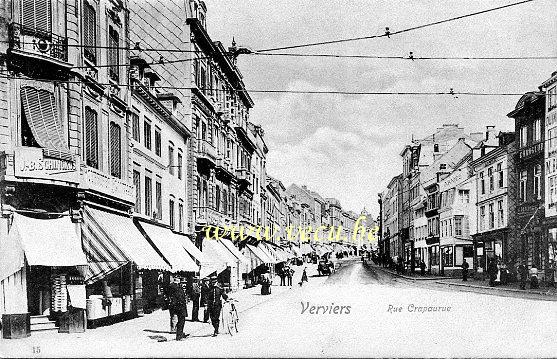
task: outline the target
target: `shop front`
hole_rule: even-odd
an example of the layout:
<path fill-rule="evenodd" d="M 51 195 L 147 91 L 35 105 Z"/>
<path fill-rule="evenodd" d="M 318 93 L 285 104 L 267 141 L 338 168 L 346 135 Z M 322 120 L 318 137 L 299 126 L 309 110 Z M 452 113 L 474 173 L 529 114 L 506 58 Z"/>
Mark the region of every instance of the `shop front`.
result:
<path fill-rule="evenodd" d="M 499 260 L 506 264 L 507 258 L 506 248 L 508 235 L 508 228 L 504 228 L 502 229 L 481 233 L 473 235 L 474 249 L 474 270 L 480 273 L 486 272 L 489 264 L 492 260 Z"/>
<path fill-rule="evenodd" d="M 0 280 L 1 286 L 0 295 L 3 317 L 7 318 L 13 314 L 20 314 L 28 317 L 27 335 L 33 327 L 40 330 L 34 322 L 39 317 L 44 325 L 60 326 L 60 321 L 69 311 L 78 313 L 82 318 L 85 310 L 85 288 L 83 280 L 87 265 L 86 258 L 82 250 L 78 223 L 73 221 L 68 213 L 59 215 L 27 212 L 23 214 L 13 212 L 8 219 L 8 229 L 6 235 L 0 235 L 0 252 L 2 256 L 0 267 Z M 85 330 L 84 324 L 80 326 L 79 331 Z"/>
<path fill-rule="evenodd" d="M 172 272 L 172 267 L 154 248 L 142 234 L 133 222 L 132 218 L 127 213 L 112 211 L 92 205 L 87 205 L 84 210 L 84 222 L 82 226 L 83 246 L 89 265 L 85 278 L 87 301 L 87 313 L 88 325 L 92 327 L 109 324 L 149 312 L 160 306 L 162 294 L 162 278 L 164 272 Z"/>

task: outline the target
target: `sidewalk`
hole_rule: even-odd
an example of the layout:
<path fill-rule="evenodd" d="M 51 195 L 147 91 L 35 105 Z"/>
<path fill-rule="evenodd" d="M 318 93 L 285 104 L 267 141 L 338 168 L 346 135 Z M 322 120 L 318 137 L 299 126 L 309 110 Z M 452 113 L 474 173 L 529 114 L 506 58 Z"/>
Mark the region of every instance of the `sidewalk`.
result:
<path fill-rule="evenodd" d="M 54 330 L 50 331 L 33 331 L 30 337 L 21 339 L 0 339 L 0 357 L 49 357 L 54 356 L 75 357 L 78 352 L 80 356 L 108 356 L 111 348 L 122 355 L 136 356 L 138 348 L 148 348 L 152 346 L 161 345 L 157 340 L 163 337 L 172 342 L 176 335 L 169 332 L 170 320 L 168 311 L 158 310 L 152 313 L 129 320 L 93 329 L 87 329 L 84 333 L 66 334 Z M 229 296 L 237 300 L 236 306 L 241 319 L 242 313 L 265 303 L 279 298 L 283 295 L 299 289 L 298 285 L 304 267 L 306 267 L 309 280 L 303 287 L 319 285 L 328 277 L 317 277 L 317 265 L 305 263 L 301 266 L 294 266 L 293 286 L 280 286 L 280 277 L 276 276 L 273 280 L 272 291 L 270 295 L 260 295 L 261 285 L 229 293 Z M 194 322 L 190 320 L 192 312 L 192 302 L 188 306 L 188 314 L 183 332 L 188 333 L 193 337 L 208 337 L 212 335 L 213 329 L 210 323 Z M 199 312 L 199 319 L 203 319 L 203 306 Z"/>
<path fill-rule="evenodd" d="M 520 286 L 518 282 L 509 283 L 504 285 L 498 285 L 493 287 L 489 286 L 489 280 L 480 280 L 470 279 L 466 282 L 463 282 L 462 279 L 454 278 L 449 278 L 451 279 L 440 281 L 436 281 L 436 283 L 451 286 L 470 287 L 468 288 L 487 289 L 497 291 L 504 291 L 518 293 L 523 293 L 554 296 L 557 295 L 557 289 L 552 287 L 546 287 L 545 284 L 540 284 L 540 289 L 529 289 L 529 284 L 528 282 L 525 290 L 520 289 Z"/>
<path fill-rule="evenodd" d="M 450 277 L 437 276 L 428 274 L 426 274 L 423 276 L 418 273 L 407 273 L 406 275 L 400 274 L 392 270 L 375 264 L 369 261 L 365 261 L 364 265 L 370 266 L 376 269 L 378 269 L 393 275 L 399 277 L 410 280 L 443 280 L 454 279 Z"/>

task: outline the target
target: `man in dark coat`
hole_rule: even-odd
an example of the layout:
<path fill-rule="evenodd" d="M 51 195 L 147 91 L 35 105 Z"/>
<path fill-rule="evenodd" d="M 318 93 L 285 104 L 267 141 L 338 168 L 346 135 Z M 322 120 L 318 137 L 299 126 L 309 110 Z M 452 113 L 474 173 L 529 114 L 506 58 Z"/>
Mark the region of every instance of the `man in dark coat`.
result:
<path fill-rule="evenodd" d="M 211 279 L 211 285 L 207 297 L 207 307 L 210 314 L 211 322 L 214 328 L 213 336 L 217 336 L 219 331 L 219 323 L 220 315 L 222 307 L 222 297 L 227 301 L 228 297 L 224 291 L 224 290 L 217 281 L 217 277 L 213 276 Z"/>
<path fill-rule="evenodd" d="M 424 276 L 425 276 L 426 265 L 424 261 L 422 260 L 424 259 L 420 260 L 420 265 L 419 263 L 420 267 L 421 275 Z"/>
<path fill-rule="evenodd" d="M 489 264 L 488 267 L 489 281 L 489 285 L 491 286 L 495 286 L 495 281 L 497 277 L 498 269 L 497 262 L 496 258 L 493 258 Z"/>
<path fill-rule="evenodd" d="M 189 336 L 189 334 L 185 335 L 183 331 L 185 322 L 185 319 L 187 315 L 187 298 L 183 288 L 180 283 L 180 279 L 178 277 L 174 277 L 172 283 L 170 283 L 168 292 L 170 300 L 169 307 L 169 311 L 177 316 L 178 319 L 176 327 L 176 340 L 181 340 Z"/>
<path fill-rule="evenodd" d="M 198 316 L 200 304 L 201 288 L 198 277 L 194 277 L 192 286 L 191 295 L 192 300 L 193 304 L 192 312 L 192 316 L 191 320 L 194 321 L 199 321 Z"/>
<path fill-rule="evenodd" d="M 205 308 L 204 309 L 203 322 L 207 323 L 209 319 L 209 311 L 207 307 L 207 297 L 209 292 L 209 288 L 208 279 L 204 278 L 201 285 L 200 292 L 200 305 Z"/>
<path fill-rule="evenodd" d="M 461 264 L 462 270 L 462 275 L 463 281 L 467 281 L 468 275 L 469 264 L 467 263 L 466 259 L 464 259 L 462 265 Z"/>

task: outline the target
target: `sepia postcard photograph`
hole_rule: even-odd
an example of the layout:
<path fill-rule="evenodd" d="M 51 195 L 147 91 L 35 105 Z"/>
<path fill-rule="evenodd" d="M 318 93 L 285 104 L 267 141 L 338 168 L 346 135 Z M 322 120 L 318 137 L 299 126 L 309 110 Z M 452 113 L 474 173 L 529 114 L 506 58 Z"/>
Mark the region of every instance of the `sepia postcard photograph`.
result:
<path fill-rule="evenodd" d="M 557 352 L 557 0 L 0 0 L 0 358 L 182 358 L 205 357 L 250 358 L 345 357 L 402 358 L 556 358 Z"/>

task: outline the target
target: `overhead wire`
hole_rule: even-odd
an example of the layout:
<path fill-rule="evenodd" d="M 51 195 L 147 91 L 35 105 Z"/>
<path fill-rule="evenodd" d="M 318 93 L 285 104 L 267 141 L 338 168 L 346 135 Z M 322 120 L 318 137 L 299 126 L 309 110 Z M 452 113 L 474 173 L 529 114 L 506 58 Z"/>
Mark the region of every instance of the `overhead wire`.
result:
<path fill-rule="evenodd" d="M 525 0 L 521 1 L 496 7 L 458 16 L 420 25 L 396 31 L 389 31 L 388 26 L 384 34 L 357 37 L 333 40 L 324 41 L 302 44 L 270 48 L 262 49 L 255 51 L 260 53 L 298 48 L 310 47 L 323 45 L 343 43 L 370 39 L 387 37 L 412 31 L 445 23 L 458 20 L 465 18 L 487 13 L 535 1 L 536 0 Z"/>

